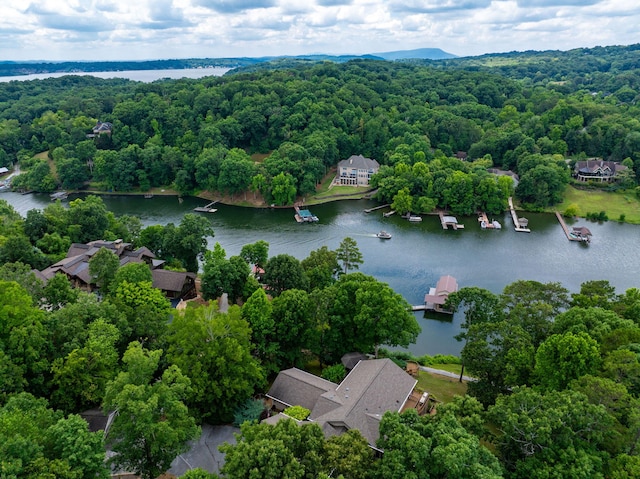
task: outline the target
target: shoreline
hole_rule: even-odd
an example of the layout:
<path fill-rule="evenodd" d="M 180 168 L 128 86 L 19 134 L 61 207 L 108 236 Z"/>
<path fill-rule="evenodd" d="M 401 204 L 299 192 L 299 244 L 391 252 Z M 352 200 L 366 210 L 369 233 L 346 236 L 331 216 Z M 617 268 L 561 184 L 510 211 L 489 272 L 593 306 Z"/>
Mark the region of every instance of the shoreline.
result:
<path fill-rule="evenodd" d="M 227 196 L 213 193 L 207 191 L 203 191 L 189 196 L 209 201 L 215 201 L 222 205 L 258 209 L 293 209 L 295 205 L 268 205 L 263 201 L 259 203 L 254 201 L 244 200 L 233 200 Z M 360 200 L 365 199 L 372 200 L 372 190 L 352 193 L 343 193 L 319 198 L 309 197 L 298 199 L 295 203 L 310 207 L 338 201 L 351 200 Z M 149 195 L 155 196 L 176 197 L 180 198 L 184 196 L 171 189 L 166 188 L 159 191 L 135 192 L 114 192 L 99 190 L 79 190 L 69 191 L 69 194 L 88 194 L 100 196 L 119 196 L 142 197 Z M 545 209 L 541 211 L 517 208 L 516 211 L 524 213 L 543 213 L 554 214 L 557 209 Z M 606 221 L 624 224 L 635 225 L 639 224 L 627 220 L 623 221 L 611 218 Z M 438 215 L 440 210 L 435 210 L 423 215 Z M 577 216 L 572 219 L 578 219 L 592 221 L 584 216 Z"/>

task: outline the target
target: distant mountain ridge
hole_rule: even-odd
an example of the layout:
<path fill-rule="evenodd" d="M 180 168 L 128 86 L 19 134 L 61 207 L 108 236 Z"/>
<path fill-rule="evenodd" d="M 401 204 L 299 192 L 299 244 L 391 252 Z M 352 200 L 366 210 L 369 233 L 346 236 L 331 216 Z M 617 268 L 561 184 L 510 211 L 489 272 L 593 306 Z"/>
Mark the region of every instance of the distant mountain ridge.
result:
<path fill-rule="evenodd" d="M 344 62 L 355 59 L 393 60 L 410 59 L 417 59 L 434 60 L 458 58 L 457 56 L 435 48 L 421 48 L 423 49 L 397 51 L 373 54 L 353 55 L 345 55 L 315 54 L 288 56 L 282 55 L 259 57 L 214 58 L 172 59 L 137 61 L 22 61 L 0 61 L 0 76 L 12 76 L 42 73 L 69 73 L 86 72 L 136 70 L 180 69 L 215 67 L 226 67 L 230 68 L 245 67 L 274 61 L 293 60 L 327 61 Z"/>
<path fill-rule="evenodd" d="M 391 61 L 395 60 L 414 59 L 423 59 L 436 60 L 458 58 L 458 56 L 444 51 L 438 48 L 419 48 L 421 49 L 405 50 L 377 53 L 373 53 L 372 55 Z"/>

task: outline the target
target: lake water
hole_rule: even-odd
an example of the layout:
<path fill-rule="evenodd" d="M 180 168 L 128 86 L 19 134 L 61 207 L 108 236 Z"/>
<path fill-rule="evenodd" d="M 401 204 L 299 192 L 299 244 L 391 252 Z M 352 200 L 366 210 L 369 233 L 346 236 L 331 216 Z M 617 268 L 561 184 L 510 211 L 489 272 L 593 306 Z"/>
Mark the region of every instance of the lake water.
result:
<path fill-rule="evenodd" d="M 50 78 L 58 78 L 67 75 L 85 75 L 92 76 L 104 79 L 115 78 L 123 78 L 135 81 L 145 82 L 149 83 L 163 78 L 177 79 L 186 78 L 195 79 L 207 76 L 221 76 L 231 69 L 224 67 L 213 67 L 211 68 L 144 70 L 119 71 L 99 72 L 46 73 L 12 76 L 0 76 L 0 82 L 34 80 Z"/>
<path fill-rule="evenodd" d="M 577 292 L 582 281 L 606 279 L 621 293 L 632 287 L 640 287 L 640 226 L 621 224 L 616 222 L 594 223 L 581 220 L 574 224 L 587 226 L 594 235 L 589 246 L 568 241 L 554 215 L 526 213 L 531 233 L 518 233 L 514 231 L 509 215 L 494 218 L 502 222 L 502 230 L 482 230 L 475 217 L 457 218 L 466 226 L 462 231 L 443 230 L 437 216 L 427 216 L 422 223 L 411 223 L 397 216 L 383 218 L 381 210 L 367 214 L 362 210 L 375 206 L 375 202 L 359 200 L 337 202 L 309 208 L 321 221 L 311 224 L 296 224 L 293 209 L 256 209 L 218 205 L 218 212 L 206 214 L 215 230 L 215 237 L 208 240 L 210 248 L 218 241 L 230 256 L 238 254 L 243 245 L 262 239 L 269 243 L 271 256 L 285 252 L 303 260 L 311 251 L 325 245 L 334 250 L 346 235 L 355 239 L 365 259 L 359 270 L 387 283 L 412 304 L 422 304 L 424 296 L 441 275 L 450 274 L 456 278 L 460 286 L 478 286 L 499 294 L 506 285 L 522 278 L 544 282 L 559 282 L 572 292 Z M 208 202 L 197 198 L 186 198 L 180 203 L 176 197 L 156 196 L 150 199 L 123 196 L 103 197 L 107 207 L 117 215 L 128 214 L 140 217 L 144 225 L 179 223 L 183 215 Z M 461 314 L 435 319 L 426 319 L 422 313 L 415 313 L 423 330 L 416 344 L 408 348 L 415 354 L 458 354 L 462 345 L 453 338 L 460 330 Z M 29 209 L 46 207 L 50 202 L 47 195 L 20 195 L 16 193 L 2 193 L 0 198 L 6 198 L 23 217 Z M 374 234 L 383 229 L 394 235 L 390 240 L 377 239 Z"/>

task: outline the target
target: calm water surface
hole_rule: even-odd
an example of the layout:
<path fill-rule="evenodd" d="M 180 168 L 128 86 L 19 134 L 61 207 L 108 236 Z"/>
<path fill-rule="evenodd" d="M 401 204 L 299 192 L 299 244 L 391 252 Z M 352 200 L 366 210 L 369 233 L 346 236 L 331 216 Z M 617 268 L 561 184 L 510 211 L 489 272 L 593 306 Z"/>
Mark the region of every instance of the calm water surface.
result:
<path fill-rule="evenodd" d="M 640 271 L 639 226 L 608 222 L 600 224 L 579 220 L 576 225 L 586 225 L 594 235 L 589 246 L 567 241 L 554 215 L 526 213 L 532 233 L 515 233 L 508 215 L 496 218 L 503 224 L 502 230 L 482 230 L 475 217 L 458 218 L 466 227 L 458 231 L 442 231 L 438 218 L 429 216 L 421 223 L 411 223 L 397 216 L 383 219 L 381 210 L 366 215 L 362 210 L 376 205 L 369 201 L 343 201 L 309 208 L 321 221 L 315 224 L 296 224 L 292 209 L 256 209 L 219 205 L 216 213 L 204 214 L 211 221 L 216 236 L 209 239 L 210 248 L 218 241 L 230 256 L 238 254 L 243 245 L 262 239 L 270 244 L 270 255 L 286 253 L 303 260 L 311 251 L 325 245 L 334 250 L 346 235 L 356 240 L 364 258 L 360 271 L 387 283 L 412 304 L 421 304 L 425 294 L 441 275 L 450 274 L 456 278 L 460 286 L 476 286 L 500 293 L 505 286 L 519 279 L 561 283 L 572 292 L 576 292 L 583 281 L 603 279 L 610 281 L 620 294 L 630 287 L 640 287 Z M 186 198 L 180 203 L 177 198 L 156 196 L 151 199 L 113 196 L 103 198 L 107 207 L 117 215 L 128 214 L 140 217 L 145 226 L 155 224 L 179 223 L 183 215 L 208 202 L 197 198 Z M 461 314 L 437 319 L 425 318 L 422 313 L 415 313 L 423 330 L 416 344 L 408 347 L 414 354 L 458 354 L 462 345 L 453 338 L 460 329 Z M 0 197 L 6 199 L 23 215 L 31 208 L 43 208 L 50 203 L 47 195 L 22 195 L 4 192 Z M 377 239 L 374 234 L 384 228 L 394 236 L 389 240 Z"/>
<path fill-rule="evenodd" d="M 12 76 L 0 76 L 0 82 L 34 80 L 50 78 L 58 78 L 67 75 L 86 75 L 104 79 L 115 78 L 123 78 L 135 81 L 148 82 L 152 82 L 163 78 L 178 79 L 185 78 L 196 79 L 208 76 L 221 76 L 231 68 L 215 67 L 210 68 L 176 69 L 146 70 L 117 71 L 99 72 L 75 72 L 53 73 L 46 73 Z"/>

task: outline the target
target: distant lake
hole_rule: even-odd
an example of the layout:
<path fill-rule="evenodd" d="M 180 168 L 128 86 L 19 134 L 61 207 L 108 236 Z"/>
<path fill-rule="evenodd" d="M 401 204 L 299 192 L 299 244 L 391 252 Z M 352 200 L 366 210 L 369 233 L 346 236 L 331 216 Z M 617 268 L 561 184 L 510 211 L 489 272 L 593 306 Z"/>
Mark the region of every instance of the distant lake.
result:
<path fill-rule="evenodd" d="M 104 79 L 115 78 L 123 78 L 135 81 L 150 82 L 165 78 L 176 79 L 186 78 L 195 79 L 210 76 L 220 76 L 232 69 L 224 67 L 213 67 L 209 68 L 177 69 L 143 70 L 118 71 L 98 72 L 66 72 L 46 73 L 12 76 L 0 76 L 0 82 L 38 80 L 38 79 L 57 78 L 68 75 L 91 76 Z"/>

